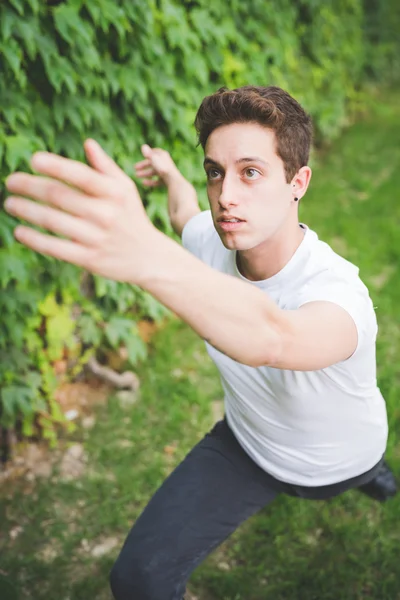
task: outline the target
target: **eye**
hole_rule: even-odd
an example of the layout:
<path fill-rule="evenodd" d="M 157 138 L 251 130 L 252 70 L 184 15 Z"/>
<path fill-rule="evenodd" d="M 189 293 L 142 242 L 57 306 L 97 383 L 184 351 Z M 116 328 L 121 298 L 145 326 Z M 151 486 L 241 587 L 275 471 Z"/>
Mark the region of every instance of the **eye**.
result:
<path fill-rule="evenodd" d="M 207 179 L 210 180 L 214 180 L 218 178 L 220 174 L 220 173 L 217 169 L 213 168 L 210 168 L 207 172 Z"/>
<path fill-rule="evenodd" d="M 255 169 L 253 168 L 247 168 L 245 171 L 246 176 L 247 178 L 252 180 L 257 179 L 261 176 L 261 173 Z"/>

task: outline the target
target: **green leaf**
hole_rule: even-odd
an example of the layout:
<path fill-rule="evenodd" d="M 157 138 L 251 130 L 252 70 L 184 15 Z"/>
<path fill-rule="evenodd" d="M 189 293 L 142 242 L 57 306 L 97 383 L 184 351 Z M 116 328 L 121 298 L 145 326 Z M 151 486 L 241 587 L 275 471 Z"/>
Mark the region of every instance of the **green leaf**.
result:
<path fill-rule="evenodd" d="M 6 60 L 10 66 L 14 74 L 18 78 L 21 74 L 20 70 L 21 68 L 21 62 L 23 57 L 23 53 L 21 48 L 15 39 L 12 38 L 6 42 L 8 43 L 0 44 L 0 55 L 3 54 Z"/>
<path fill-rule="evenodd" d="M 77 89 L 76 81 L 77 77 L 76 73 L 67 59 L 61 56 L 52 56 L 49 60 L 46 68 L 48 73 L 49 79 L 57 91 L 57 92 L 61 92 L 63 83 L 65 83 L 66 87 L 72 94 L 76 93 Z"/>
<path fill-rule="evenodd" d="M 0 246 L 3 245 L 7 248 L 9 248 L 15 244 L 16 242 L 13 235 L 13 231 L 15 224 L 15 220 L 6 213 L 2 211 L 0 214 Z M 2 275 L 0 266 L 0 277 Z M 1 249 L 0 251 L 0 258 L 1 256 Z M 0 262 L 1 264 L 1 257 Z"/>
<path fill-rule="evenodd" d="M 34 415 L 26 415 L 22 423 L 22 433 L 24 437 L 28 437 L 28 438 L 34 435 Z"/>
<path fill-rule="evenodd" d="M 70 309 L 68 306 L 60 305 L 56 314 L 47 318 L 46 327 L 46 334 L 48 346 L 48 355 L 51 360 L 56 360 L 61 356 L 65 346 L 71 346 L 72 336 L 75 329 L 75 323 L 71 318 Z"/>
<path fill-rule="evenodd" d="M 30 98 L 26 97 L 21 97 L 20 91 L 12 90 L 5 90 L 2 94 L 2 103 L 0 109 L 3 113 L 4 117 L 4 121 L 6 121 L 12 130 L 17 130 L 20 128 L 20 124 L 29 125 L 32 120 L 32 103 Z M 6 135 L 2 133 L 2 139 L 5 140 Z M 24 133 L 27 138 L 27 135 L 25 131 Z"/>
<path fill-rule="evenodd" d="M 40 21 L 36 18 L 31 18 L 30 20 L 24 21 L 20 21 L 17 25 L 18 36 L 25 47 L 28 55 L 32 61 L 35 57 L 41 40 L 40 31 Z"/>
<path fill-rule="evenodd" d="M 112 317 L 106 326 L 104 332 L 107 339 L 112 347 L 117 347 L 121 341 L 127 340 L 132 333 L 135 326 L 134 322 L 130 319 L 122 317 Z"/>
<path fill-rule="evenodd" d="M 74 7 L 68 4 L 61 4 L 53 10 L 54 23 L 57 30 L 64 39 L 73 47 L 78 42 L 85 44 L 90 44 L 92 40 L 92 31 L 80 16 L 78 7 Z"/>
<path fill-rule="evenodd" d="M 104 32 L 108 32 L 111 27 L 115 27 L 122 39 L 125 36 L 126 32 L 132 31 L 132 25 L 130 21 L 127 17 L 125 9 L 121 7 L 116 3 L 108 0 L 97 0 L 97 2 L 87 2 L 86 7 L 90 14 L 95 24 L 101 27 Z"/>
<path fill-rule="evenodd" d="M 147 347 L 144 341 L 139 337 L 141 336 L 132 334 L 125 342 L 128 354 L 129 360 L 134 366 L 139 360 L 145 360 L 147 356 Z"/>
<path fill-rule="evenodd" d="M 25 376 L 25 381 L 28 386 L 36 391 L 38 391 L 41 385 L 41 377 L 39 373 L 37 372 L 31 371 Z"/>
<path fill-rule="evenodd" d="M 10 4 L 16 9 L 18 13 L 22 16 L 24 15 L 24 8 L 25 8 L 24 4 L 24 0 L 9 0 Z"/>
<path fill-rule="evenodd" d="M 1 6 L 0 9 L 0 26 L 1 38 L 3 42 L 7 42 L 7 41 L 11 36 L 14 30 L 15 26 L 18 22 L 18 18 L 12 10 L 5 6 Z"/>
<path fill-rule="evenodd" d="M 165 307 L 152 296 L 149 293 L 142 291 L 140 299 L 140 304 L 144 315 L 151 317 L 154 321 L 158 321 L 167 315 L 171 314 L 169 310 Z"/>
<path fill-rule="evenodd" d="M 7 250 L 0 249 L 0 280 L 2 288 L 6 287 L 10 281 L 18 281 L 24 284 L 28 279 L 29 273 L 22 255 L 18 256 L 12 254 Z"/>
<path fill-rule="evenodd" d="M 32 414 L 32 401 L 35 393 L 29 388 L 24 386 L 11 385 L 1 389 L 1 402 L 6 422 L 11 422 L 13 417 L 15 417 L 20 410 L 24 414 Z"/>
<path fill-rule="evenodd" d="M 6 149 L 6 163 L 11 171 L 15 171 L 16 168 L 29 163 L 33 150 L 33 139 L 24 134 L 18 134 L 16 135 L 8 136 L 5 141 Z"/>
<path fill-rule="evenodd" d="M 36 14 L 38 14 L 40 9 L 40 4 L 39 0 L 26 0 L 31 8 L 33 13 Z"/>
<path fill-rule="evenodd" d="M 83 342 L 87 344 L 92 344 L 96 346 L 101 342 L 102 333 L 98 326 L 96 322 L 89 314 L 84 314 L 80 316 L 77 323 L 79 330 L 80 336 Z"/>

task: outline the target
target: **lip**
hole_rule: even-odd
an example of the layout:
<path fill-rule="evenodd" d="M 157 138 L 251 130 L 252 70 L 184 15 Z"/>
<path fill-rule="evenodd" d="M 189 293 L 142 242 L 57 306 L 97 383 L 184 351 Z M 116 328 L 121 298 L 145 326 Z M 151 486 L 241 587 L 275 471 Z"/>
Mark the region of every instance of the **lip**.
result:
<path fill-rule="evenodd" d="M 244 221 L 238 217 L 234 215 L 223 215 L 217 219 L 217 223 L 218 222 L 225 220 L 233 219 L 237 219 L 241 221 Z"/>
<path fill-rule="evenodd" d="M 222 230 L 227 232 L 234 231 L 240 228 L 244 223 L 244 221 L 234 222 L 224 222 L 223 220 L 219 220 L 218 222 L 219 226 Z"/>

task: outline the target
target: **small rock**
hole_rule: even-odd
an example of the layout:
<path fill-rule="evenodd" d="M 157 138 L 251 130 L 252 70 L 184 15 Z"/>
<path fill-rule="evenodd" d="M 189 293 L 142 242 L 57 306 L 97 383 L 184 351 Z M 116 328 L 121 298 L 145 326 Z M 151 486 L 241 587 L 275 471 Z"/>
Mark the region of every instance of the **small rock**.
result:
<path fill-rule="evenodd" d="M 88 552 L 90 549 L 90 547 L 87 539 L 83 538 L 81 541 L 81 546 L 83 550 Z"/>
<path fill-rule="evenodd" d="M 96 421 L 95 417 L 93 416 L 87 416 L 83 418 L 81 422 L 83 428 L 88 429 L 90 429 L 95 425 Z"/>
<path fill-rule="evenodd" d="M 130 448 L 134 446 L 133 442 L 130 440 L 119 440 L 117 443 L 118 447 L 123 448 Z"/>
<path fill-rule="evenodd" d="M 77 443 L 70 446 L 67 451 L 66 454 L 76 459 L 83 459 L 84 457 L 84 449 L 82 444 Z"/>
<path fill-rule="evenodd" d="M 38 555 L 44 562 L 49 563 L 53 561 L 58 555 L 58 552 L 55 547 L 49 544 L 48 544 L 39 551 Z"/>
<path fill-rule="evenodd" d="M 136 403 L 138 398 L 137 394 L 138 393 L 131 390 L 122 390 L 118 392 L 117 391 L 116 396 L 119 402 L 122 407 L 129 407 L 135 404 Z"/>
<path fill-rule="evenodd" d="M 317 545 L 321 536 L 323 532 L 322 528 L 317 528 L 314 532 L 309 534 L 305 536 L 305 541 L 308 545 L 315 546 Z"/>
<path fill-rule="evenodd" d="M 119 542 L 118 538 L 114 537 L 110 538 L 108 538 L 101 543 L 93 547 L 91 551 L 91 555 L 94 557 L 100 557 L 106 554 L 115 548 L 119 543 Z"/>
<path fill-rule="evenodd" d="M 66 419 L 71 421 L 76 419 L 79 415 L 78 411 L 75 409 L 70 409 L 72 410 L 68 410 L 65 414 Z"/>
<path fill-rule="evenodd" d="M 85 466 L 86 458 L 82 444 L 73 444 L 65 453 L 61 461 L 60 468 L 61 477 L 65 480 L 70 480 L 82 476 L 85 470 Z"/>
<path fill-rule="evenodd" d="M 20 526 L 16 526 L 10 530 L 9 535 L 12 540 L 15 540 L 20 534 L 23 530 L 24 529 Z"/>

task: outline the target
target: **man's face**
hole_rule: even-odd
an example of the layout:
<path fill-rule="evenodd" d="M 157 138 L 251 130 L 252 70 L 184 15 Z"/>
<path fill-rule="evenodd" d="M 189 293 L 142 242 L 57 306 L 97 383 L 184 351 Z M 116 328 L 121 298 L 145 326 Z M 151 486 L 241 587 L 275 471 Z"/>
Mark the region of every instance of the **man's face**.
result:
<path fill-rule="evenodd" d="M 272 238 L 288 218 L 293 198 L 291 184 L 286 181 L 283 162 L 275 151 L 275 132 L 255 123 L 235 123 L 219 127 L 211 133 L 206 143 L 204 165 L 207 176 L 207 190 L 211 210 L 215 227 L 225 247 L 229 249 L 248 250 L 256 247 Z M 228 223 L 224 219 L 240 219 L 239 223 Z"/>

